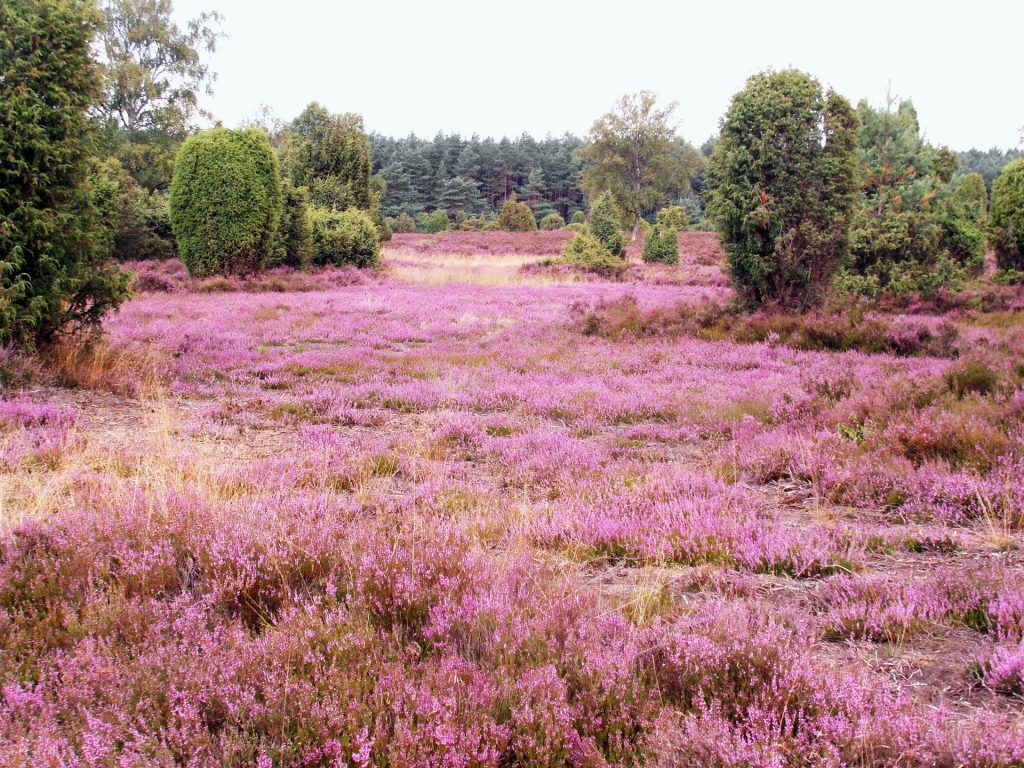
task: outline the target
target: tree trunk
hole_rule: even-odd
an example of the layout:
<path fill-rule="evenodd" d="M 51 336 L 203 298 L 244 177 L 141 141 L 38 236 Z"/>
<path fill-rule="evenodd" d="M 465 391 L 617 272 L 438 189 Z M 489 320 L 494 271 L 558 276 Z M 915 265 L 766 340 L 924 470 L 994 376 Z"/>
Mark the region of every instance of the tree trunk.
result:
<path fill-rule="evenodd" d="M 640 224 L 641 218 L 639 214 L 636 214 L 634 223 L 631 234 L 631 241 L 634 242 L 636 241 L 640 230 Z"/>

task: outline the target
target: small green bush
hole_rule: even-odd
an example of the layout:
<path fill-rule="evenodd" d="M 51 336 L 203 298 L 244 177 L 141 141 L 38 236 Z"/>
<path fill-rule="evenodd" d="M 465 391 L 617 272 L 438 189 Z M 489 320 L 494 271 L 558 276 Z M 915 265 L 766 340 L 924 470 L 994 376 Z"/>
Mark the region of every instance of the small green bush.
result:
<path fill-rule="evenodd" d="M 676 230 L 658 228 L 644 238 L 643 261 L 651 263 L 679 264 L 679 247 Z"/>
<path fill-rule="evenodd" d="M 542 230 L 556 230 L 564 228 L 566 223 L 564 219 L 556 212 L 551 212 L 542 218 L 538 227 Z"/>
<path fill-rule="evenodd" d="M 522 232 L 535 231 L 537 227 L 534 216 L 528 205 L 518 202 L 514 193 L 505 200 L 499 213 L 498 220 L 498 225 L 501 230 L 515 232 Z"/>
<path fill-rule="evenodd" d="M 613 254 L 603 245 L 599 239 L 589 232 L 583 231 L 575 235 L 566 245 L 558 262 L 578 267 L 591 272 L 608 276 L 619 276 L 626 268 L 627 264 L 622 258 Z"/>
<path fill-rule="evenodd" d="M 412 233 L 416 232 L 416 222 L 414 218 L 405 212 L 401 212 L 394 220 L 392 227 L 393 231 L 397 233 Z"/>
<path fill-rule="evenodd" d="M 424 216 L 421 221 L 421 225 L 424 232 L 433 234 L 451 230 L 451 222 L 446 211 L 440 209 Z"/>
<path fill-rule="evenodd" d="M 324 209 L 313 209 L 311 217 L 312 221 L 312 238 L 314 262 L 318 265 L 341 265 L 348 264 L 358 267 L 368 267 L 376 265 L 379 253 L 379 230 L 370 217 L 360 209 L 350 208 L 343 212 Z"/>
<path fill-rule="evenodd" d="M 586 221 L 586 216 L 583 210 L 574 210 L 570 216 L 569 221 L 570 224 L 576 224 L 583 225 Z"/>
<path fill-rule="evenodd" d="M 1019 158 L 1006 165 L 993 184 L 991 197 L 992 205 L 990 221 L 997 262 L 1002 270 L 1024 270 L 1024 158 Z"/>
<path fill-rule="evenodd" d="M 591 208 L 590 225 L 591 232 L 612 255 L 618 257 L 625 257 L 625 239 L 621 229 L 622 213 L 610 192 L 604 192 L 596 198 Z"/>
<path fill-rule="evenodd" d="M 274 251 L 282 207 L 281 184 L 277 158 L 263 131 L 256 129 L 236 131 L 216 127 L 186 139 L 178 154 L 170 192 L 170 218 L 181 257 L 192 277 L 202 278 L 217 274 L 251 274 L 264 268 Z"/>
<path fill-rule="evenodd" d="M 689 219 L 685 207 L 678 206 L 668 206 L 658 211 L 656 215 L 656 225 L 659 230 L 670 230 L 676 232 L 683 231 L 687 229 L 689 225 Z"/>
<path fill-rule="evenodd" d="M 587 230 L 587 225 L 583 222 L 574 222 L 566 225 L 565 229 L 576 232 L 582 232 Z"/>

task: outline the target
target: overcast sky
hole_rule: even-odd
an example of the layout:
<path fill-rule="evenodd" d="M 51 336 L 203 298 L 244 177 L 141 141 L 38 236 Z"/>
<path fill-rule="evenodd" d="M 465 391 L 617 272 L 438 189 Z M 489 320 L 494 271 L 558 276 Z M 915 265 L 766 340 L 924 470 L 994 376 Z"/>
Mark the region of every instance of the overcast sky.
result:
<path fill-rule="evenodd" d="M 175 14 L 182 22 L 206 9 L 221 11 L 228 35 L 210 61 L 219 78 L 205 106 L 226 125 L 234 127 L 266 103 L 278 118 L 291 119 L 312 99 L 332 110 L 361 112 L 369 129 L 398 137 L 413 132 L 428 139 L 439 131 L 490 136 L 581 134 L 624 93 L 647 88 L 666 101 L 676 100 L 680 134 L 697 145 L 714 133 L 731 97 L 750 75 L 769 67 L 805 69 L 855 102 L 862 98 L 881 105 L 888 90 L 913 100 L 928 140 L 958 149 L 1019 146 L 1024 117 L 1023 1 L 917 2 L 866 0 L 840 4 L 825 0 L 767 0 L 763 2 L 619 0 L 615 2 L 548 0 L 393 2 L 218 0 L 175 0 Z"/>

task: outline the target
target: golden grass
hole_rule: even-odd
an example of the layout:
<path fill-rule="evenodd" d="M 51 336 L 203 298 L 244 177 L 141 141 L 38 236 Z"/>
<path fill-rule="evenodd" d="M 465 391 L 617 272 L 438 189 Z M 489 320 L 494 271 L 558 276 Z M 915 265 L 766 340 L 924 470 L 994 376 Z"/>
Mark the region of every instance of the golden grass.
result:
<path fill-rule="evenodd" d="M 449 253 L 428 255 L 405 248 L 384 248 L 383 263 L 393 277 L 410 282 L 432 285 L 451 283 L 466 283 L 486 285 L 551 284 L 577 282 L 576 277 L 569 275 L 533 274 L 521 271 L 521 267 L 540 262 L 545 256 L 533 255 L 491 253 L 487 254 L 471 254 Z"/>

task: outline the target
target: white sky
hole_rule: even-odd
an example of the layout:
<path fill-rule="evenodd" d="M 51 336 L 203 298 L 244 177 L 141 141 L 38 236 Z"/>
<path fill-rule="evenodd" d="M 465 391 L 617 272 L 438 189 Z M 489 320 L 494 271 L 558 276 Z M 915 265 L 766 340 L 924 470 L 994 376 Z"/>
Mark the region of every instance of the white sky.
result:
<path fill-rule="evenodd" d="M 210 62 L 219 75 L 214 96 L 203 103 L 226 125 L 235 126 L 266 103 L 278 118 L 291 119 L 312 99 L 332 110 L 361 112 L 369 129 L 397 137 L 413 132 L 428 139 L 439 131 L 497 137 L 529 131 L 536 138 L 569 131 L 580 135 L 624 93 L 648 88 L 664 101 L 677 100 L 680 134 L 697 145 L 716 132 L 719 119 L 748 76 L 766 68 L 794 66 L 806 70 L 856 103 L 861 97 L 880 105 L 891 82 L 892 93 L 913 99 L 928 140 L 958 149 L 1019 146 L 1024 119 L 1024 44 L 1024 0 L 933 1 L 871 0 L 837 3 L 826 0 L 765 0 L 761 2 L 620 0 L 613 2 L 570 0 L 440 0 L 417 2 L 287 0 L 175 0 L 175 15 L 182 22 L 204 10 L 221 11 L 228 35 Z M 837 8 L 857 15 L 840 18 Z"/>

